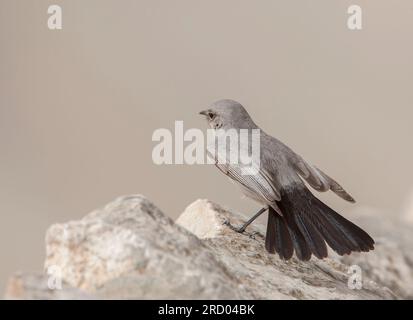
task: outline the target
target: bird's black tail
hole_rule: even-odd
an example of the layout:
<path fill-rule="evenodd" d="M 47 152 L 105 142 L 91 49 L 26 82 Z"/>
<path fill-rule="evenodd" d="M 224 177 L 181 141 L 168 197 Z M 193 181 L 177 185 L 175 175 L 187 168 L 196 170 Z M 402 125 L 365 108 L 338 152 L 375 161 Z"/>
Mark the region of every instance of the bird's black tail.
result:
<path fill-rule="evenodd" d="M 281 195 L 282 200 L 277 203 L 282 215 L 281 217 L 272 207 L 269 211 L 265 245 L 268 252 L 273 253 L 277 252 L 281 258 L 286 260 L 290 258 L 295 250 L 297 257 L 301 260 L 309 260 L 312 254 L 321 259 L 328 256 L 326 243 L 335 251 L 340 255 L 348 254 L 354 251 L 362 251 L 366 252 L 374 249 L 374 240 L 364 231 L 353 223 L 346 219 L 330 208 L 314 196 L 308 189 L 303 186 L 297 186 L 282 190 Z"/>

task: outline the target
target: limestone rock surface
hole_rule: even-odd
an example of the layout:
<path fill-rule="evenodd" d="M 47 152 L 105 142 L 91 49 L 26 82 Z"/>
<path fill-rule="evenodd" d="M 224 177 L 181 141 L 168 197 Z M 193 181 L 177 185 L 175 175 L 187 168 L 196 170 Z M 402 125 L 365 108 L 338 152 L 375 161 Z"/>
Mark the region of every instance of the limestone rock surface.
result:
<path fill-rule="evenodd" d="M 44 274 L 31 274 L 19 273 L 11 277 L 5 295 L 9 299 L 392 299 L 413 297 L 412 251 L 410 246 L 413 226 L 404 226 L 393 236 L 396 226 L 374 226 L 373 235 L 378 239 L 376 248 L 373 252 L 340 257 L 331 252 L 330 257 L 323 260 L 313 258 L 307 262 L 303 262 L 294 257 L 288 261 L 283 261 L 276 255 L 269 255 L 264 248 L 264 228 L 258 224 L 250 225 L 244 234 L 235 233 L 223 223 L 228 219 L 233 224 L 241 224 L 247 218 L 207 200 L 198 200 L 188 206 L 175 222 L 157 208 L 152 202 L 140 195 L 132 195 L 119 198 L 79 220 L 52 225 L 46 233 L 46 254 Z M 361 223 L 371 226 L 373 217 L 367 217 Z"/>

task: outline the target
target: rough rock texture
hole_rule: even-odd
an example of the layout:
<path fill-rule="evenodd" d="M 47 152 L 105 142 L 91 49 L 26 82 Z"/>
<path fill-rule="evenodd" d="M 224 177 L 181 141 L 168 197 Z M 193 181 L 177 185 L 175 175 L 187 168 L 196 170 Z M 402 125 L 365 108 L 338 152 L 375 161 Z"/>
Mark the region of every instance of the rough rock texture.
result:
<path fill-rule="evenodd" d="M 49 290 L 49 279 L 46 275 L 32 274 L 23 274 L 19 273 L 10 278 L 6 290 L 5 299 L 27 299 L 48 300 L 52 299 L 61 300 L 61 299 L 68 300 L 68 299 L 77 300 L 81 299 L 84 300 L 93 298 L 93 296 L 89 295 L 81 290 L 70 286 L 66 284 L 62 284 L 62 290 Z"/>
<path fill-rule="evenodd" d="M 244 285 L 253 290 L 254 297 L 266 299 L 387 299 L 396 298 L 395 294 L 383 285 L 374 282 L 362 275 L 362 290 L 352 289 L 348 286 L 350 267 L 354 264 L 351 260 L 344 264 L 334 252 L 330 252 L 331 258 L 320 260 L 313 258 L 308 262 L 299 261 L 295 256 L 290 261 L 283 261 L 276 255 L 268 255 L 264 247 L 264 229 L 253 225 L 247 228 L 247 234 L 237 234 L 222 224 L 227 219 L 234 225 L 240 224 L 247 219 L 238 214 L 232 213 L 206 200 L 198 200 L 189 206 L 176 222 L 195 234 L 207 243 L 232 274 L 236 275 Z M 210 229 L 215 230 L 212 238 Z"/>
<path fill-rule="evenodd" d="M 245 221 L 245 217 L 205 200 L 199 200 L 190 205 L 175 223 L 141 195 L 120 197 L 106 206 L 89 214 L 80 220 L 51 226 L 46 234 L 46 250 L 45 275 L 17 274 L 10 279 L 5 297 L 11 299 L 122 299 L 127 298 L 153 299 L 320 299 L 384 299 L 405 298 L 413 296 L 412 252 L 408 250 L 411 227 L 398 231 L 397 238 L 380 237 L 375 251 L 371 253 L 341 257 L 331 254 L 331 258 L 323 260 L 312 259 L 308 262 L 298 261 L 295 257 L 289 261 L 282 261 L 275 255 L 268 255 L 264 248 L 263 231 L 258 224 L 248 227 L 246 234 L 237 234 L 222 223 L 228 219 L 235 225 Z M 348 283 L 352 275 L 347 272 L 354 263 L 361 267 L 362 275 L 362 289 L 351 289 Z"/>
<path fill-rule="evenodd" d="M 159 298 L 170 299 L 179 297 L 189 299 L 193 297 L 206 298 L 223 298 L 228 299 L 250 297 L 240 289 L 240 285 L 235 277 L 229 273 L 208 248 L 195 236 L 177 225 L 150 202 L 142 196 L 126 196 L 118 199 L 101 209 L 91 213 L 81 220 L 51 226 L 46 234 L 46 269 L 57 265 L 61 270 L 63 279 L 70 285 L 100 297 L 135 298 Z"/>
<path fill-rule="evenodd" d="M 367 277 L 378 283 L 380 283 L 389 288 L 399 297 L 407 299 L 413 299 L 413 244 L 412 240 L 413 234 L 413 226 L 402 220 L 393 219 L 370 212 L 368 215 L 359 215 L 358 222 L 370 228 L 373 232 L 376 243 L 375 250 L 367 255 L 356 253 L 349 256 L 342 257 L 341 262 L 348 264 L 356 264 L 360 266 Z"/>

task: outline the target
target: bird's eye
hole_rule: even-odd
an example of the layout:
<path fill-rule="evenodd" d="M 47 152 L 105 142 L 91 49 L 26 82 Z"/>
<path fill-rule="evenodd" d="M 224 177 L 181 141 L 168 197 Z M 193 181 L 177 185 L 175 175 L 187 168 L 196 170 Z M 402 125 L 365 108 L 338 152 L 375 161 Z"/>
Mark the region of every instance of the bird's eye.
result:
<path fill-rule="evenodd" d="M 208 116 L 211 121 L 215 116 L 215 114 L 211 112 L 210 113 L 209 111 Z"/>

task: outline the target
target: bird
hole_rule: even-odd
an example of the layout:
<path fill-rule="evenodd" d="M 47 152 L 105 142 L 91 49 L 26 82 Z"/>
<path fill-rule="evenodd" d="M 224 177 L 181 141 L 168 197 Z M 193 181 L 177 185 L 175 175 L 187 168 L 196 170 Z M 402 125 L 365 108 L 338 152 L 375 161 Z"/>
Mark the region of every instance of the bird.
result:
<path fill-rule="evenodd" d="M 341 198 L 354 204 L 354 198 L 336 181 L 316 166 L 310 164 L 281 141 L 266 133 L 257 126 L 246 110 L 239 102 L 229 99 L 224 99 L 215 102 L 206 109 L 200 112 L 206 119 L 209 126 L 214 132 L 227 132 L 235 129 L 238 133 L 241 129 L 254 130 L 259 130 L 260 136 L 260 151 L 258 168 L 254 174 L 250 175 L 242 174 L 243 164 L 232 161 L 218 161 L 215 155 L 215 165 L 227 176 L 241 186 L 242 192 L 247 196 L 262 205 L 261 209 L 240 227 L 235 227 L 227 221 L 227 225 L 236 232 L 243 233 L 250 224 L 263 213 L 268 211 L 268 215 L 265 238 L 265 248 L 268 253 L 273 254 L 277 253 L 282 260 L 290 260 L 294 253 L 299 260 L 306 261 L 310 260 L 313 255 L 319 259 L 327 258 L 328 254 L 327 245 L 339 255 L 349 254 L 353 252 L 367 252 L 374 249 L 375 242 L 369 234 L 352 222 L 348 220 L 317 198 L 310 190 L 306 183 L 318 192 L 331 191 Z M 245 147 L 245 141 L 240 141 L 239 148 L 251 150 L 249 142 Z"/>

